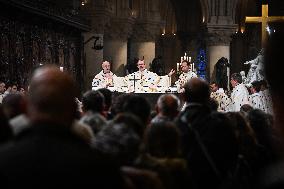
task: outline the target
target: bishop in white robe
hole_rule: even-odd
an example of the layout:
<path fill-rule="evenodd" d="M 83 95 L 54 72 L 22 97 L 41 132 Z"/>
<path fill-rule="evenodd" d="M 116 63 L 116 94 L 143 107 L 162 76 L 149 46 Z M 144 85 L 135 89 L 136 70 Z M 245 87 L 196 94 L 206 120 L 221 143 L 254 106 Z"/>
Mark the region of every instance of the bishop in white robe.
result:
<path fill-rule="evenodd" d="M 144 93 L 145 92 L 162 92 L 157 88 L 161 87 L 165 88 L 164 89 L 169 87 L 170 83 L 170 78 L 175 71 L 173 69 L 168 75 L 164 76 L 159 76 L 155 73 L 151 72 L 146 69 L 146 66 L 144 60 L 139 60 L 138 62 L 138 66 L 139 70 L 138 71 L 128 75 L 124 78 L 128 86 L 128 92 Z M 165 85 L 165 83 L 168 85 L 166 86 L 160 86 L 158 85 L 162 83 Z M 164 83 L 164 79 L 169 81 Z"/>
<path fill-rule="evenodd" d="M 116 76 L 117 77 L 115 74 L 110 71 L 110 62 L 106 61 L 105 60 L 102 64 L 102 69 L 103 69 L 100 73 L 95 76 L 92 82 L 92 85 L 93 89 L 108 88 L 111 90 L 113 90 L 113 85 L 114 87 L 113 80 Z"/>

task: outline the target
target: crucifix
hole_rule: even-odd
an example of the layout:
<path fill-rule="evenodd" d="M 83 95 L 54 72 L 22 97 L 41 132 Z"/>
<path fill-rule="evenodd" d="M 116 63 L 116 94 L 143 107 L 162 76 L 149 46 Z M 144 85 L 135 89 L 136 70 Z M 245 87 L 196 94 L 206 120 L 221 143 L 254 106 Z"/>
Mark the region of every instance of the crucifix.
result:
<path fill-rule="evenodd" d="M 264 47 L 267 40 L 268 35 L 266 29 L 268 22 L 279 22 L 284 21 L 284 16 L 270 16 L 269 18 L 268 9 L 268 4 L 263 4 L 262 7 L 262 16 L 260 17 L 246 17 L 245 22 L 246 23 L 262 23 L 262 34 L 261 32 L 262 38 L 262 47 Z"/>
<path fill-rule="evenodd" d="M 133 79 L 130 79 L 128 80 L 133 81 L 134 86 L 134 92 L 133 90 L 134 94 L 136 89 L 135 88 L 136 88 L 135 84 L 136 86 L 136 81 L 137 81 L 141 79 L 136 79 L 135 74 L 134 72 L 133 77 Z"/>

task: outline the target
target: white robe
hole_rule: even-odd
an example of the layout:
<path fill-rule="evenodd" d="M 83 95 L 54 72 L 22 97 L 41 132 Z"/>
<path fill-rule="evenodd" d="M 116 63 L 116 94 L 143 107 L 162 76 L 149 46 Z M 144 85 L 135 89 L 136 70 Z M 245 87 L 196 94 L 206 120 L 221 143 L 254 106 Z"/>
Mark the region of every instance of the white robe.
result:
<path fill-rule="evenodd" d="M 232 112 L 236 112 L 240 111 L 241 106 L 245 104 L 249 104 L 249 103 L 248 99 L 249 95 L 248 91 L 244 84 L 241 83 L 234 87 L 234 88 L 231 95 L 231 101 L 227 109 L 227 111 Z"/>
<path fill-rule="evenodd" d="M 215 92 L 211 92 L 211 93 L 210 97 L 214 99 L 218 102 L 218 108 L 217 110 L 221 112 L 225 112 L 230 103 L 230 99 L 226 94 L 222 88 L 220 88 Z"/>
<path fill-rule="evenodd" d="M 177 90 L 178 92 L 182 92 L 183 87 L 185 83 L 189 81 L 190 79 L 194 78 L 198 77 L 197 76 L 194 72 L 190 71 L 186 73 L 182 73 L 179 77 L 178 81 L 175 82 L 176 86 L 177 86 Z"/>
<path fill-rule="evenodd" d="M 125 77 L 126 82 L 128 87 L 128 92 L 134 92 L 138 93 L 149 92 L 158 92 L 158 90 L 157 90 L 161 77 L 159 76 L 155 73 L 151 72 L 146 69 L 143 71 L 138 71 L 133 73 L 126 76 Z M 134 81 L 135 83 L 135 90 L 134 87 Z"/>
<path fill-rule="evenodd" d="M 115 80 L 116 75 L 111 72 L 109 73 L 110 75 L 110 77 L 107 77 L 105 73 L 104 74 L 102 70 L 100 73 L 95 76 L 92 82 L 92 85 L 93 89 L 108 88 L 111 90 L 113 90 L 114 86 L 113 81 L 114 78 Z"/>
<path fill-rule="evenodd" d="M 255 109 L 259 109 L 265 112 L 265 104 L 262 97 L 259 93 L 255 93 L 249 96 L 249 102 L 251 106 Z"/>

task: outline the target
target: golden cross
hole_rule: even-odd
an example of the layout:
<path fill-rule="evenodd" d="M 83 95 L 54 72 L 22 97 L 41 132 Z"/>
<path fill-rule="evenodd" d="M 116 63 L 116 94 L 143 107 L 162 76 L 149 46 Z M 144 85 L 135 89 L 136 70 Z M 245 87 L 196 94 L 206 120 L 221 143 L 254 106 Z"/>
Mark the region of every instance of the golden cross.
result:
<path fill-rule="evenodd" d="M 268 16 L 268 4 L 264 5 L 262 5 L 262 16 L 260 17 L 246 17 L 245 23 L 262 23 L 262 47 L 264 47 L 267 40 L 268 35 L 266 29 L 268 21 L 269 22 L 279 22 L 284 21 L 284 16 Z"/>

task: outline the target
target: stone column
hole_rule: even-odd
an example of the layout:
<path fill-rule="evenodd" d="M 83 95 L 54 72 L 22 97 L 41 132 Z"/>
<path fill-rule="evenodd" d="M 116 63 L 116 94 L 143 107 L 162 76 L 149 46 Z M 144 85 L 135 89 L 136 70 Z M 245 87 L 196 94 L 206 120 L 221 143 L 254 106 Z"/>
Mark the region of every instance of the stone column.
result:
<path fill-rule="evenodd" d="M 136 25 L 133 32 L 131 44 L 131 54 L 130 58 L 131 62 L 134 58 L 140 58 L 140 59 L 144 57 L 145 62 L 147 66 L 149 69 L 149 65 L 155 57 L 156 45 L 156 40 L 159 34 L 160 30 L 159 24 L 155 23 L 146 23 L 144 24 L 136 24 Z"/>
<path fill-rule="evenodd" d="M 104 48 L 104 60 L 107 60 L 111 62 L 112 66 L 112 70 L 116 75 L 120 76 L 124 76 L 125 74 L 125 66 L 127 63 L 127 45 L 128 39 L 132 32 L 132 28 L 134 21 L 132 18 L 128 18 L 124 19 L 116 19 L 112 21 L 111 26 L 107 30 L 105 37 Z"/>
<path fill-rule="evenodd" d="M 208 44 L 209 59 L 210 79 L 212 79 L 212 75 L 214 68 L 215 65 L 220 58 L 223 57 L 227 58 L 230 63 L 230 43 L 232 39 L 231 37 L 232 35 L 235 31 L 235 26 L 208 26 L 208 41 L 207 46 Z"/>
<path fill-rule="evenodd" d="M 84 52 L 85 52 L 84 56 L 86 63 L 86 76 L 85 80 L 87 89 L 91 89 L 91 84 L 93 79 L 95 75 L 101 71 L 101 65 L 103 58 L 104 48 L 100 49 L 95 49 L 94 44 L 97 37 L 98 39 L 96 44 L 99 45 L 104 46 L 104 30 L 107 24 L 109 25 L 111 14 L 111 9 L 110 4 L 106 3 L 102 0 L 98 0 L 96 1 L 89 1 L 84 7 L 83 13 L 85 17 L 90 19 L 91 23 L 91 31 L 83 33 L 84 43 Z"/>

